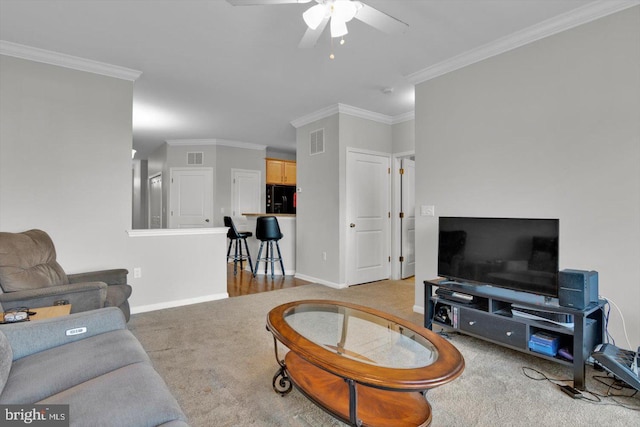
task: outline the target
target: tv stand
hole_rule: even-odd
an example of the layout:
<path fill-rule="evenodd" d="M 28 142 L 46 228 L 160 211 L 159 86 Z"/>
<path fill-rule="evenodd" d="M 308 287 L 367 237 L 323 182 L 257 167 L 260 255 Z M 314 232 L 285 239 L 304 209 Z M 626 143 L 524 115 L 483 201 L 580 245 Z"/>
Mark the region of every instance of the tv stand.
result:
<path fill-rule="evenodd" d="M 497 287 L 472 285 L 456 282 L 441 278 L 425 281 L 425 313 L 424 326 L 429 329 L 434 325 L 450 329 L 548 360 L 573 367 L 574 388 L 585 390 L 585 364 L 595 346 L 603 342 L 604 315 L 602 310 L 605 301 L 593 303 L 583 310 L 562 307 L 537 295 L 514 292 Z M 529 349 L 529 340 L 535 333 L 548 333 L 559 337 L 560 348 L 567 347 L 572 351 L 573 361 L 559 355 L 551 356 Z M 514 316 L 510 310 L 519 306 L 531 310 L 538 310 L 546 314 L 554 313 L 561 317 L 566 316 L 573 318 L 573 327 L 530 317 Z M 465 303 L 446 298 L 447 293 L 473 295 L 473 303 Z M 447 290 L 440 295 L 432 294 L 433 287 Z"/>

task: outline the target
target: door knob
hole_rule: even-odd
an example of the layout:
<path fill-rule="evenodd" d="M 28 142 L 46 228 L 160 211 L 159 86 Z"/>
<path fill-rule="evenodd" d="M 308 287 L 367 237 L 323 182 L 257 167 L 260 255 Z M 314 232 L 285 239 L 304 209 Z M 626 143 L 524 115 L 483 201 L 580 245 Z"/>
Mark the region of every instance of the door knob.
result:
<path fill-rule="evenodd" d="M 354 228 L 357 226 L 353 223 L 350 223 L 350 228 Z"/>
<path fill-rule="evenodd" d="M 205 219 L 205 223 L 206 221 L 208 224 L 209 220 L 210 219 Z"/>

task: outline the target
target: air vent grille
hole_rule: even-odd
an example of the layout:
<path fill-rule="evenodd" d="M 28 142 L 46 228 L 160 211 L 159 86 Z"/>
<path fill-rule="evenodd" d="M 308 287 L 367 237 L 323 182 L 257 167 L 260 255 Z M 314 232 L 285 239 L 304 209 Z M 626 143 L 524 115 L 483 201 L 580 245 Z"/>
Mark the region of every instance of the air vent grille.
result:
<path fill-rule="evenodd" d="M 187 155 L 187 165 L 203 165 L 204 152 L 188 152 Z"/>
<path fill-rule="evenodd" d="M 324 153 L 324 129 L 320 129 L 310 133 L 310 155 L 321 154 L 319 153 Z"/>

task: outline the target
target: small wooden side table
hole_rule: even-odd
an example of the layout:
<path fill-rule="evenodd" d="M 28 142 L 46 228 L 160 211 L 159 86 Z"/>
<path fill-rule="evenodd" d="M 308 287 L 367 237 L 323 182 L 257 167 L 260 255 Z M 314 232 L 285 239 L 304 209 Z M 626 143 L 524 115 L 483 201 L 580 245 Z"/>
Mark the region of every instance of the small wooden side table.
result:
<path fill-rule="evenodd" d="M 37 314 L 29 316 L 30 321 L 40 320 L 58 317 L 64 316 L 70 314 L 71 307 L 70 303 L 65 305 L 60 305 L 43 307 L 30 309 L 31 312 L 35 312 Z"/>

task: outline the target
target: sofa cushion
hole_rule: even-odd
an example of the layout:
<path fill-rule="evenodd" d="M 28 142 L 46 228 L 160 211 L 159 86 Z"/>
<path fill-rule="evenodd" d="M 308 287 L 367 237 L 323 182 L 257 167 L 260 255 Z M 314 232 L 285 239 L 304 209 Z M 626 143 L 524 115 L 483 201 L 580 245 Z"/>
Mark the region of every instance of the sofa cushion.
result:
<path fill-rule="evenodd" d="M 69 284 L 68 279 L 63 269 L 56 261 L 56 253 L 54 245 L 48 234 L 41 230 L 30 230 L 20 233 L 0 232 L 0 284 L 2 291 L 7 292 L 41 288 L 51 286 Z"/>
<path fill-rule="evenodd" d="M 7 338 L 4 334 L 0 332 L 0 395 L 4 388 L 8 378 L 11 369 L 12 363 L 13 354 L 12 349 L 9 342 Z"/>
<path fill-rule="evenodd" d="M 13 362 L 10 375 L 3 392 L 0 396 L 0 404 L 25 404 L 34 403 L 72 387 L 125 366 L 136 363 L 150 363 L 150 359 L 139 342 L 129 330 L 116 330 L 53 348 L 21 358 Z"/>
<path fill-rule="evenodd" d="M 106 296 L 105 307 L 118 307 L 128 300 L 132 292 L 132 287 L 126 283 L 121 285 L 109 285 L 107 288 L 107 292 Z"/>
<path fill-rule="evenodd" d="M 150 364 L 141 363 L 126 366 L 68 389 L 38 402 L 40 404 L 70 404 L 70 426 L 156 426 L 174 420 L 187 421 L 176 400 L 171 394 L 163 380 Z"/>

